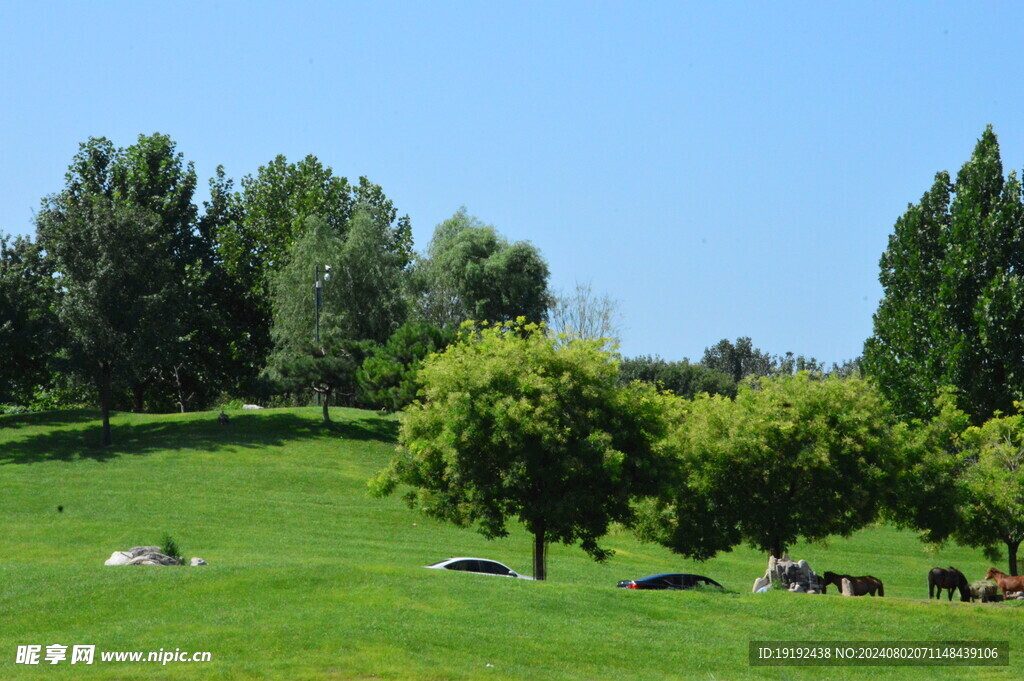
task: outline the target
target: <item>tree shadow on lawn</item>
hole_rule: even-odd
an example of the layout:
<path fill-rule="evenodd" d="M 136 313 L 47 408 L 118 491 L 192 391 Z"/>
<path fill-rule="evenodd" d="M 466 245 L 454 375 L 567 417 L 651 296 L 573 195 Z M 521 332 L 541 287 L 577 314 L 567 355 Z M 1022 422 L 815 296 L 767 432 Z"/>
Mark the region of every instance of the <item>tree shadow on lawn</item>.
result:
<path fill-rule="evenodd" d="M 48 427 L 75 424 L 98 420 L 101 418 L 99 410 L 85 409 L 64 409 L 58 410 L 18 414 L 0 415 L 0 430 L 6 429 L 11 430 L 26 427 Z"/>
<path fill-rule="evenodd" d="M 329 430 L 345 439 L 369 441 L 374 440 L 392 443 L 396 442 L 400 425 L 398 421 L 393 419 L 373 418 L 364 418 L 327 424 Z"/>
<path fill-rule="evenodd" d="M 344 438 L 365 440 L 378 439 L 394 441 L 398 423 L 381 419 L 365 419 L 334 424 L 327 430 L 319 422 L 288 413 L 252 415 L 246 414 L 232 416 L 227 426 L 217 423 L 216 418 L 200 421 L 163 421 L 140 423 L 112 423 L 111 429 L 113 444 L 109 447 L 101 447 L 102 428 L 100 424 L 82 428 L 58 430 L 39 434 L 6 443 L 0 449 L 0 464 L 26 464 L 57 460 L 68 461 L 89 459 L 101 462 L 127 455 L 144 455 L 152 452 L 192 449 L 212 452 L 228 448 L 261 448 L 281 446 L 293 440 L 317 438 L 336 433 Z"/>

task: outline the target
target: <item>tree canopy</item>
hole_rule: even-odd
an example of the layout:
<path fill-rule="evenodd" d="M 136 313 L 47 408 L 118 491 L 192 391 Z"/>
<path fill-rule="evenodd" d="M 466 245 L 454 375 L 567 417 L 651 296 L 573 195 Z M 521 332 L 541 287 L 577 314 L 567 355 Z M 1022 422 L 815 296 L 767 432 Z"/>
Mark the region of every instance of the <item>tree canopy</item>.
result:
<path fill-rule="evenodd" d="M 679 459 L 666 493 L 646 507 L 640 534 L 684 555 L 703 560 L 742 542 L 780 558 L 797 539 L 818 540 L 833 535 L 847 536 L 876 519 L 892 476 L 900 467 L 897 426 L 883 398 L 864 380 L 821 377 L 802 371 L 794 376 L 763 378 L 741 384 L 735 401 L 719 396 L 698 395 L 694 400 L 680 403 L 680 413 L 669 441 Z"/>
<path fill-rule="evenodd" d="M 521 316 L 533 322 L 545 321 L 552 300 L 547 285 L 549 269 L 538 249 L 525 241 L 510 243 L 492 227 L 467 214 L 463 207 L 452 217 L 437 226 L 425 257 L 418 262 L 414 270 L 416 291 L 416 313 L 419 318 L 440 327 L 456 327 L 464 321 L 509 321 Z"/>
<path fill-rule="evenodd" d="M 1024 211 L 1021 200 L 1021 185 L 1014 171 L 1004 178 L 997 138 L 989 125 L 978 141 L 970 160 L 963 165 L 952 184 L 947 172 L 938 173 L 930 190 L 898 219 L 880 263 L 880 280 L 885 294 L 874 317 L 874 333 L 865 344 L 864 365 L 902 416 L 927 418 L 936 414 L 934 400 L 939 386 L 951 386 L 961 407 L 976 425 L 985 422 L 998 410 L 1009 414 L 1024 389 L 1024 281 Z"/>
<path fill-rule="evenodd" d="M 534 575 L 545 579 L 545 546 L 549 541 L 579 545 L 598 561 L 611 554 L 598 543 L 613 522 L 629 523 L 633 515 L 632 501 L 657 489 L 668 463 L 657 441 L 666 430 L 664 396 L 645 384 L 619 385 L 616 357 L 602 350 L 600 341 L 570 340 L 560 345 L 539 326 L 522 320 L 508 325 L 488 325 L 465 329 L 460 342 L 426 360 L 421 373 L 423 401 L 411 404 L 404 413 L 400 433 L 400 453 L 375 481 L 375 491 L 386 495 L 402 484 L 412 487 L 405 499 L 430 515 L 462 526 L 475 526 L 488 538 L 506 536 L 509 521 L 519 520 L 534 537 Z"/>

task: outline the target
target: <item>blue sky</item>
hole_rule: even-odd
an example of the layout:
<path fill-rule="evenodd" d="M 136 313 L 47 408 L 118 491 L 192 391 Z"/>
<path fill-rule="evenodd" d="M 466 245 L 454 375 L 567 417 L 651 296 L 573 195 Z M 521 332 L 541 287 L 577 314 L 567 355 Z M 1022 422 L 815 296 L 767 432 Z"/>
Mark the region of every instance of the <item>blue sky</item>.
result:
<path fill-rule="evenodd" d="M 168 133 L 205 181 L 220 163 L 236 181 L 280 153 L 295 161 L 310 152 L 346 177 L 369 176 L 411 217 L 418 249 L 425 247 L 435 226 L 462 206 L 513 240 L 530 240 L 547 258 L 556 290 L 584 281 L 621 302 L 624 354 L 699 359 L 704 348 L 725 337 L 751 336 L 759 348 L 838 361 L 859 355 L 881 293 L 876 267 L 896 218 L 930 186 L 935 171 L 959 169 L 987 123 L 994 124 L 1007 170 L 1024 166 L 1024 92 L 1021 86 L 1024 6 L 1017 3 L 600 3 L 383 2 L 37 3 L 0 2 L 0 231 L 30 235 L 33 211 L 42 196 L 61 189 L 65 170 L 80 141 L 100 135 L 126 147 L 141 133 Z"/>

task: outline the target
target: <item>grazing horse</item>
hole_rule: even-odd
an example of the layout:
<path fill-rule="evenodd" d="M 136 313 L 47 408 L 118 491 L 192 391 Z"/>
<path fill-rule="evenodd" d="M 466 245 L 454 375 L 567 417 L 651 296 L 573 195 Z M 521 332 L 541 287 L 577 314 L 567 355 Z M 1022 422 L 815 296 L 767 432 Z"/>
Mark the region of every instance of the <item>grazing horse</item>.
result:
<path fill-rule="evenodd" d="M 995 581 L 1003 593 L 1004 597 L 1010 592 L 1017 592 L 1024 591 L 1024 576 L 1010 576 L 1006 574 L 994 567 L 990 567 L 986 574 L 986 579 L 991 579 Z"/>
<path fill-rule="evenodd" d="M 928 574 L 929 590 L 929 600 L 933 597 L 940 599 L 942 589 L 948 589 L 948 600 L 951 601 L 954 588 L 959 590 L 961 602 L 970 602 L 970 590 L 966 577 L 958 570 L 952 566 L 948 569 L 940 568 L 933 568 Z"/>
<path fill-rule="evenodd" d="M 835 573 L 826 571 L 823 576 L 823 593 L 825 593 L 828 584 L 833 584 L 842 592 L 842 580 L 845 579 L 849 580 L 854 596 L 861 596 L 867 594 L 874 596 L 877 594 L 880 598 L 884 596 L 884 586 L 882 581 L 872 576 L 867 576 L 853 577 L 849 575 Z"/>

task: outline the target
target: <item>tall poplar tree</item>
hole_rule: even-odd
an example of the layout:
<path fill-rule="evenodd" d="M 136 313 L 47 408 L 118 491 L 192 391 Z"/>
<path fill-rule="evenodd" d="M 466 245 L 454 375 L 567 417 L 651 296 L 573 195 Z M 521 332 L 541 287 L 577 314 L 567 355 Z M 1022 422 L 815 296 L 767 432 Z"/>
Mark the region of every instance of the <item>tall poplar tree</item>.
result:
<path fill-rule="evenodd" d="M 874 333 L 865 344 L 864 369 L 876 378 L 886 395 L 904 416 L 928 417 L 935 414 L 934 400 L 940 385 L 953 386 L 958 403 L 977 425 L 997 411 L 1011 412 L 1014 402 L 1024 396 L 1024 257 L 1024 211 L 1021 200 L 1021 185 L 1014 171 L 1004 178 L 998 143 L 990 125 L 978 141 L 970 160 L 964 164 L 952 184 L 947 173 L 938 173 L 931 189 L 898 220 L 880 264 L 884 296 L 874 317 Z"/>

